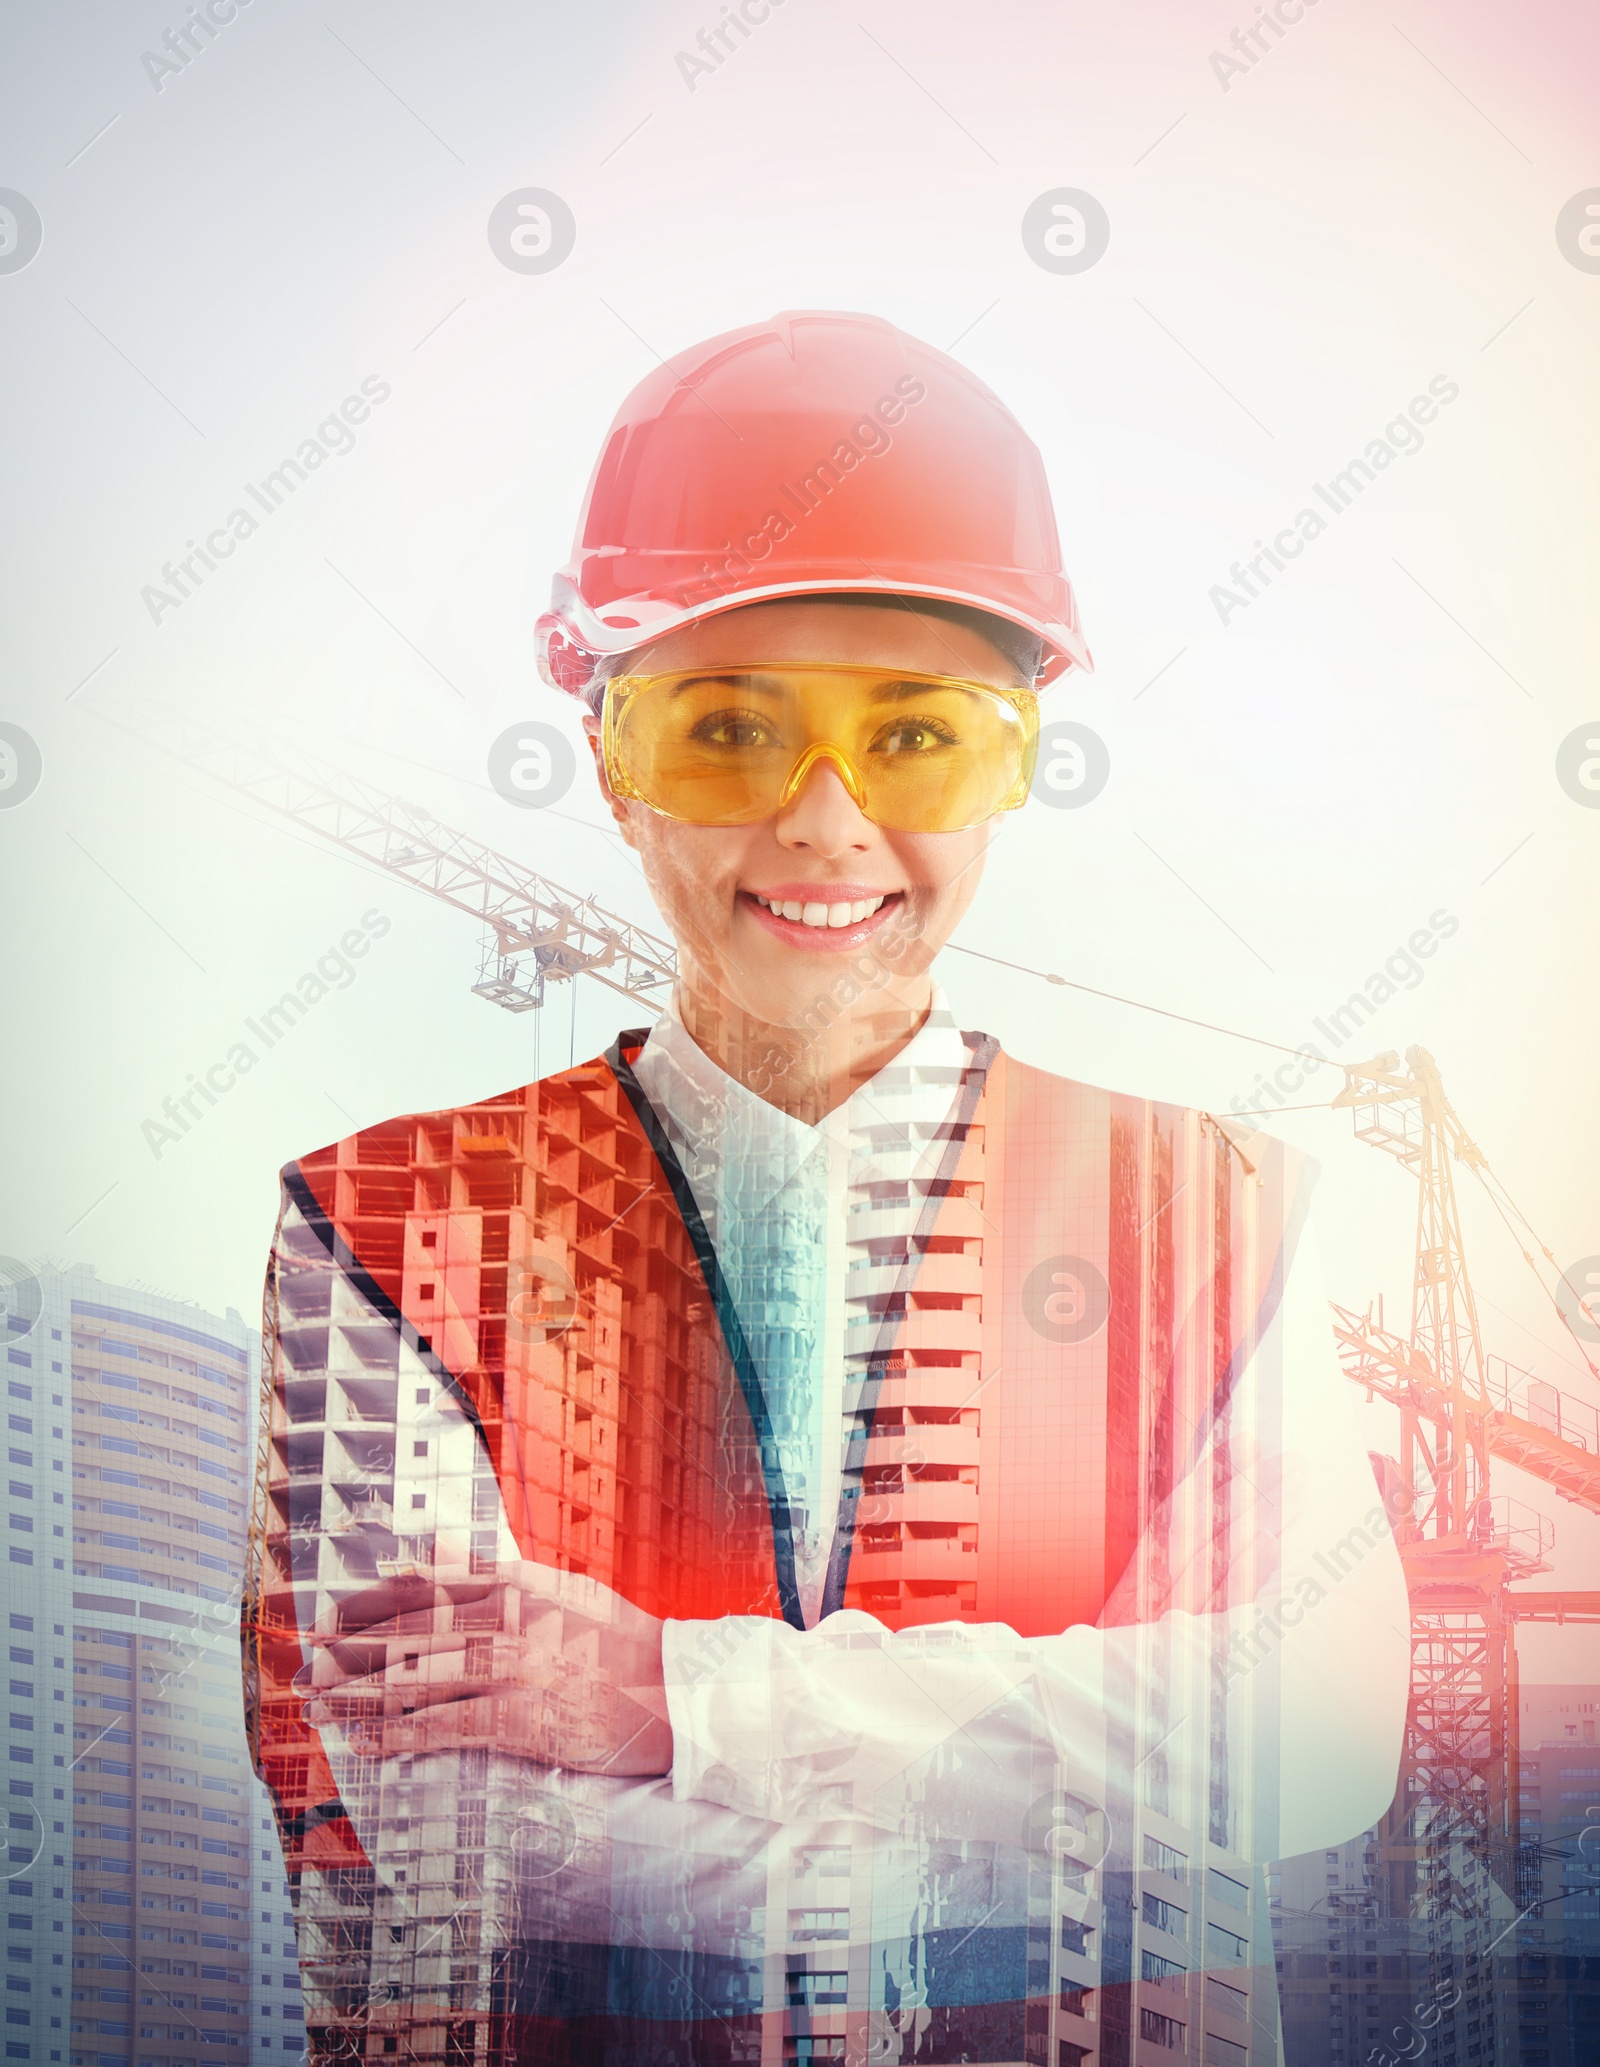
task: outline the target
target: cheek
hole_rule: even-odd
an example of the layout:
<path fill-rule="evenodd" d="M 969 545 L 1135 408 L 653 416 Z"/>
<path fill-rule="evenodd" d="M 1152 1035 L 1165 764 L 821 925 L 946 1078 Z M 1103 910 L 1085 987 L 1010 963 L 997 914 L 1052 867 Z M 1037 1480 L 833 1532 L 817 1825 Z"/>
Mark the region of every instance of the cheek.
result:
<path fill-rule="evenodd" d="M 736 834 L 718 829 L 688 826 L 665 820 L 634 804 L 633 831 L 648 882 L 664 915 L 676 930 L 715 931 L 726 925 L 731 899 L 730 881 L 736 880 L 740 842 Z"/>
<path fill-rule="evenodd" d="M 965 907 L 977 890 L 990 836 L 987 826 L 959 833 L 903 836 L 897 842 L 898 855 L 912 889 L 938 908 L 954 911 Z"/>

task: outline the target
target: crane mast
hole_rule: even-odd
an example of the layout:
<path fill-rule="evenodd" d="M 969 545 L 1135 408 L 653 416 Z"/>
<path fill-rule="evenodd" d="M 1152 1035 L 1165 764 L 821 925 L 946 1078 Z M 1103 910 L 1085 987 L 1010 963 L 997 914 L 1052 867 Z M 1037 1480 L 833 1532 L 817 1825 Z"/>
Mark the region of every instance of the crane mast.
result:
<path fill-rule="evenodd" d="M 1517 1620 L 1595 1620 L 1600 1596 L 1568 1593 L 1517 1594 L 1511 1584 L 1548 1569 L 1555 1529 L 1547 1519 L 1491 1492 L 1490 1457 L 1498 1454 L 1592 1511 L 1600 1511 L 1595 1410 L 1505 1365 L 1497 1384 L 1486 1358 L 1465 1251 L 1455 1179 L 1457 1165 L 1488 1179 L 1487 1161 L 1448 1102 L 1433 1055 L 1414 1047 L 1345 1068 L 1346 1084 L 1333 1103 L 1352 1109 L 1357 1137 L 1392 1155 L 1417 1178 L 1418 1190 L 1409 1334 L 1400 1337 L 1373 1315 L 1334 1306 L 1335 1330 L 1347 1375 L 1399 1409 L 1399 1457 L 1382 1461 L 1412 1608 L 1412 1680 L 1399 1793 L 1390 1833 L 1409 1853 L 1422 1913 L 1483 1921 L 1490 1913 L 1491 1879 L 1511 1887 L 1517 1836 Z"/>
<path fill-rule="evenodd" d="M 1452 1163 L 1482 1168 L 1484 1158 L 1447 1101 L 1435 1060 L 1425 1049 L 1412 1047 L 1403 1072 L 1394 1053 L 1346 1070 L 1346 1085 L 1333 1103 L 1354 1108 L 1356 1136 L 1396 1157 L 1418 1180 L 1408 1371 L 1411 1379 L 1401 1406 L 1401 1488 L 1406 1540 L 1462 1549 L 1485 1536 L 1488 1470 L 1483 1421 L 1489 1405 L 1480 1330 L 1466 1262 Z"/>

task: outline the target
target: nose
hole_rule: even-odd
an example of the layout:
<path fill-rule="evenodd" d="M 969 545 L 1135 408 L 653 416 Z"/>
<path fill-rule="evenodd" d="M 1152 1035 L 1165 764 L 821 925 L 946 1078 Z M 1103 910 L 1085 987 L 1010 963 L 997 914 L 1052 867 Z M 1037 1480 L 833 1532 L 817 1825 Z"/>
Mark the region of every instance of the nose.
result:
<path fill-rule="evenodd" d="M 791 849 L 807 851 L 824 858 L 867 850 L 880 838 L 879 830 L 865 817 L 851 795 L 836 765 L 829 759 L 817 759 L 805 773 L 795 794 L 778 812 L 774 827 L 779 844 Z"/>

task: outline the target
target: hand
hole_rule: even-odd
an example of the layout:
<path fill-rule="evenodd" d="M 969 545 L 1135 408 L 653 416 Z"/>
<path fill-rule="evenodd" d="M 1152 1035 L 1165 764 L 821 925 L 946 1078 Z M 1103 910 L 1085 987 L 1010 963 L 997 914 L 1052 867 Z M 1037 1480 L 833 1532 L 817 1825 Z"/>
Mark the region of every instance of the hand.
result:
<path fill-rule="evenodd" d="M 312 1634 L 313 1664 L 296 1678 L 307 1693 L 307 1720 L 340 1725 L 368 1752 L 380 1755 L 491 1743 L 544 1764 L 630 1777 L 665 1774 L 673 1761 L 662 1674 L 661 1623 L 598 1582 L 524 1561 L 479 1574 L 448 1570 L 384 1580 L 344 1599 Z"/>

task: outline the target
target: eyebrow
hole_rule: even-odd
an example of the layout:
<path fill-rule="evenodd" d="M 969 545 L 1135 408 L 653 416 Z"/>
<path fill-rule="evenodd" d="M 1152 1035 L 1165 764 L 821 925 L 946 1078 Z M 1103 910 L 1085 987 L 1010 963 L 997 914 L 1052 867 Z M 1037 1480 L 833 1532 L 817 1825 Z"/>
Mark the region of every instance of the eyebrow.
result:
<path fill-rule="evenodd" d="M 726 682 L 731 685 L 736 679 L 742 680 L 761 671 L 747 669 L 730 668 L 722 670 L 711 669 L 686 676 L 674 682 L 669 692 L 670 698 L 675 698 L 692 689 Z"/>
<path fill-rule="evenodd" d="M 919 682 L 892 679 L 875 686 L 870 693 L 875 701 L 915 701 L 931 692 L 957 690 L 971 697 L 993 686 L 960 680 L 941 678 L 937 683 Z"/>
<path fill-rule="evenodd" d="M 998 686 L 949 678 L 940 678 L 936 681 L 913 681 L 888 675 L 886 679 L 871 686 L 867 693 L 874 701 L 913 702 L 934 691 L 957 690 L 970 696 L 987 691 L 996 694 L 1004 693 Z M 692 689 L 720 683 L 745 685 L 758 692 L 774 693 L 775 685 L 764 684 L 762 678 L 782 673 L 782 668 L 767 669 L 730 667 L 722 670 L 710 669 L 684 677 L 673 684 L 669 694 L 672 699 Z M 857 669 L 862 673 L 873 672 L 867 669 Z"/>

